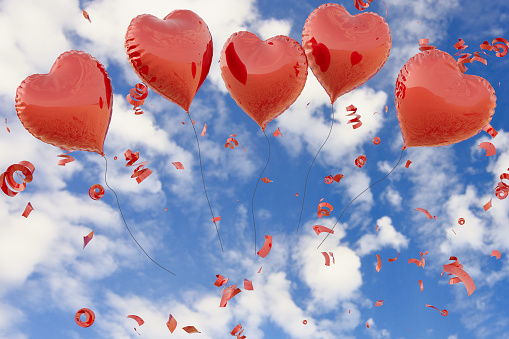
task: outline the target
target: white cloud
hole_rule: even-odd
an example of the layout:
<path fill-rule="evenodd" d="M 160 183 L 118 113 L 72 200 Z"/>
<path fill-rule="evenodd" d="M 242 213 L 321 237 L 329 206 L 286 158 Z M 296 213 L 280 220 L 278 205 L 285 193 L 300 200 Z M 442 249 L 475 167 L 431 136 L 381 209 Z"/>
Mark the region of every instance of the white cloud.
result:
<path fill-rule="evenodd" d="M 356 252 L 360 257 L 380 250 L 385 247 L 391 247 L 398 251 L 402 248 L 408 247 L 409 239 L 407 238 L 401 233 L 395 230 L 390 217 L 385 216 L 377 220 L 377 226 L 379 226 L 379 230 L 377 233 L 373 227 L 372 233 L 365 234 L 358 240 L 357 244 L 358 248 Z"/>
<path fill-rule="evenodd" d="M 392 206 L 396 211 L 400 211 L 401 209 L 402 198 L 399 192 L 394 189 L 390 186 L 387 186 L 386 190 L 384 191 L 383 196 Z"/>

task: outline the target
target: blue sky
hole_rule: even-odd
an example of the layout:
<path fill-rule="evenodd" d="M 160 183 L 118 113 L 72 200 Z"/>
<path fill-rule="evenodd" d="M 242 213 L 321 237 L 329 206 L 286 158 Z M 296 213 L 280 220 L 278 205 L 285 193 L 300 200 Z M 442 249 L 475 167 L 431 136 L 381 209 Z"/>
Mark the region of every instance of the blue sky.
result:
<path fill-rule="evenodd" d="M 331 137 L 319 155 L 309 176 L 300 231 L 296 233 L 307 170 L 328 132 L 331 120 L 329 98 L 310 70 L 301 97 L 266 129 L 271 145 L 271 158 L 264 175 L 274 182 L 259 183 L 254 203 L 258 250 L 263 244 L 263 235 L 273 236 L 273 249 L 265 259 L 255 255 L 251 205 L 253 191 L 269 151 L 260 127 L 235 104 L 222 81 L 218 61 L 224 43 L 232 33 L 246 29 L 265 39 L 282 33 L 300 42 L 305 19 L 322 2 L 302 1 L 197 0 L 193 1 L 27 1 L 2 0 L 0 8 L 3 47 L 0 56 L 0 111 L 11 132 L 0 127 L 0 170 L 26 159 L 35 165 L 34 179 L 17 197 L 0 196 L 0 338 L 182 338 L 190 336 L 225 339 L 239 322 L 248 338 L 499 338 L 509 333 L 507 298 L 509 237 L 507 201 L 496 199 L 494 189 L 509 164 L 509 144 L 506 90 L 509 58 L 487 57 L 488 65 L 473 62 L 466 73 L 481 76 L 490 82 L 497 94 L 497 106 L 491 124 L 499 133 L 493 140 L 485 131 L 454 146 L 407 148 L 395 172 L 358 198 L 344 213 L 333 234 L 316 250 L 325 234 L 315 235 L 312 225 L 332 226 L 346 205 L 366 188 L 387 174 L 399 160 L 402 139 L 394 105 L 394 85 L 398 72 L 410 57 L 419 52 L 418 39 L 427 38 L 439 49 L 454 54 L 454 44 L 462 37 L 472 54 L 483 41 L 506 37 L 509 6 L 498 1 L 486 4 L 473 0 L 387 0 L 387 20 L 392 34 L 392 51 L 383 69 L 362 87 L 337 99 L 335 121 Z M 113 116 L 103 148 L 108 161 L 108 183 L 117 193 L 131 231 L 150 256 L 177 275 L 170 275 L 147 259 L 126 231 L 111 190 L 96 202 L 87 195 L 90 185 L 104 183 L 105 161 L 96 153 L 73 152 L 74 162 L 58 167 L 59 149 L 36 139 L 21 126 L 14 107 L 15 90 L 28 75 L 48 72 L 57 57 L 72 48 L 88 52 L 106 66 L 114 87 Z M 205 137 L 199 136 L 205 180 L 214 214 L 223 218 L 218 223 L 224 248 L 222 253 L 202 186 L 195 135 L 182 108 L 150 91 L 141 115 L 135 116 L 125 97 L 138 81 L 125 56 L 124 35 L 131 19 L 144 12 L 162 18 L 175 9 L 190 9 L 206 20 L 213 38 L 214 54 L 210 72 L 189 110 L 199 134 L 205 122 L 208 127 Z M 447 277 L 439 277 L 450 256 L 456 256 L 477 285 L 470 297 L 463 284 L 449 285 Z M 136 150 L 154 173 L 139 185 L 131 178 L 132 168 L 126 168 L 123 154 L 127 149 Z M 219 308 L 220 289 L 213 285 L 218 273 L 243 290 L 223 308 Z M 74 321 L 75 312 L 84 307 L 95 311 L 95 324 L 81 329 Z M 356 105 L 363 125 L 354 131 L 347 121 L 345 106 Z M 317 218 L 316 207 L 321 198 L 335 207 L 330 217 Z M 487 158 L 477 145 L 487 140 L 495 145 L 498 154 Z M 429 251 L 424 269 L 407 261 L 419 257 L 419 252 Z M 375 0 L 367 10 L 385 17 L 384 3 Z M 321 250 L 334 252 L 335 265 L 325 266 Z M 171 335 L 165 324 L 171 312 L 179 324 Z M 341 173 L 345 177 L 338 183 L 324 184 L 324 177 Z M 223 148 L 229 135 L 235 134 L 240 147 Z M 20 216 L 29 201 L 35 209 L 27 219 Z M 359 169 L 353 162 L 360 155 L 367 155 L 366 165 Z M 352 14 L 359 13 L 352 1 L 340 3 Z M 424 208 L 439 219 L 429 220 L 414 208 Z M 243 291 L 244 277 L 253 281 L 254 291 Z M 194 325 L 202 334 L 187 334 L 181 327 Z M 94 239 L 83 249 L 83 237 L 94 230 Z M 139 315 L 146 323 L 139 327 L 128 315 Z M 489 256 L 494 249 L 503 253 L 499 260 Z M 446 317 L 425 304 L 449 311 Z M 378 254 L 383 262 L 379 273 L 375 270 Z M 90 14 L 91 24 L 82 17 L 82 8 Z M 177 170 L 171 162 L 182 162 L 185 170 Z M 492 208 L 485 212 L 482 206 L 492 199 Z M 376 147 L 372 141 L 377 135 L 382 141 Z M 283 137 L 271 135 L 279 127 Z M 375 307 L 376 300 L 384 300 L 384 306 Z M 387 262 L 400 252 L 397 262 Z M 407 160 L 413 161 L 408 169 L 403 166 Z M 418 281 L 423 281 L 424 289 L 421 294 Z"/>

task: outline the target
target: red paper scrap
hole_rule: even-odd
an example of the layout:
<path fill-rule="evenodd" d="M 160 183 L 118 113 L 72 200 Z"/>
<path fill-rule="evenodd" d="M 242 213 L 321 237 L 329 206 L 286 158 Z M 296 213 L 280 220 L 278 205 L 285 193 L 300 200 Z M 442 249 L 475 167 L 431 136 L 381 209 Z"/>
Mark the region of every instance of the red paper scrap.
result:
<path fill-rule="evenodd" d="M 490 199 L 490 201 L 483 206 L 485 211 L 489 210 L 492 206 L 492 199 Z"/>
<path fill-rule="evenodd" d="M 170 332 L 173 333 L 176 328 L 177 324 L 177 322 L 175 318 L 170 314 L 169 317 L 169 319 L 166 324 Z"/>
<path fill-rule="evenodd" d="M 355 165 L 360 168 L 364 166 L 367 159 L 365 155 L 360 155 L 362 156 L 357 157 L 355 161 Z"/>
<path fill-rule="evenodd" d="M 483 127 L 483 130 L 489 134 L 492 138 L 495 138 L 498 133 L 490 124 L 488 124 Z"/>
<path fill-rule="evenodd" d="M 244 289 L 247 290 L 253 290 L 253 288 L 252 281 L 250 281 L 246 279 L 244 279 Z"/>
<path fill-rule="evenodd" d="M 476 287 L 472 279 L 463 269 L 463 265 L 459 264 L 459 262 L 456 257 L 451 257 L 450 260 L 457 260 L 454 262 L 449 264 L 443 265 L 443 272 L 448 273 L 450 273 L 458 277 L 464 284 L 467 290 L 468 296 L 469 296 L 475 291 Z"/>
<path fill-rule="evenodd" d="M 397 256 L 398 257 L 393 258 L 389 258 L 388 260 L 389 262 L 393 262 L 397 260 L 401 252 L 399 252 Z"/>
<path fill-rule="evenodd" d="M 172 162 L 172 164 L 177 168 L 175 169 L 182 170 L 184 169 L 184 166 L 179 162 Z"/>
<path fill-rule="evenodd" d="M 379 255 L 376 255 L 377 259 L 376 271 L 379 272 L 381 268 L 381 260 Z"/>
<path fill-rule="evenodd" d="M 496 149 L 494 145 L 492 143 L 488 142 L 483 142 L 479 144 L 478 147 L 480 149 L 482 148 L 486 150 L 486 152 L 485 157 L 492 156 L 496 154 Z"/>
<path fill-rule="evenodd" d="M 91 20 L 88 13 L 84 10 L 83 11 L 83 15 L 85 19 L 87 19 L 91 24 Z"/>
<path fill-rule="evenodd" d="M 501 258 L 501 254 L 500 251 L 496 250 L 493 250 L 491 254 L 491 257 L 495 256 L 497 258 L 495 259 L 499 259 Z"/>
<path fill-rule="evenodd" d="M 415 210 L 423 212 L 428 218 L 428 219 L 432 219 L 433 218 L 438 219 L 435 217 L 431 216 L 431 215 L 426 209 L 420 208 L 416 208 Z"/>
<path fill-rule="evenodd" d="M 261 181 L 265 182 L 263 183 L 268 183 L 273 182 L 273 181 L 265 177 L 260 179 L 262 180 Z"/>
<path fill-rule="evenodd" d="M 78 310 L 75 315 L 75 322 L 81 327 L 89 327 L 94 323 L 95 319 L 95 315 L 93 311 L 87 308 L 83 308 L 79 310 Z M 80 317 L 83 313 L 86 317 L 85 321 L 81 321 Z"/>
<path fill-rule="evenodd" d="M 28 218 L 29 214 L 34 210 L 30 202 L 28 202 L 24 211 L 22 215 L 23 217 Z"/>
<path fill-rule="evenodd" d="M 268 235 L 265 235 L 265 241 L 263 247 L 256 253 L 263 258 L 265 258 L 267 254 L 271 251 L 272 245 L 272 236 Z"/>
<path fill-rule="evenodd" d="M 420 291 L 422 294 L 423 289 L 423 285 L 422 280 L 417 281 L 419 282 L 420 287 Z"/>
<path fill-rule="evenodd" d="M 383 306 L 381 305 L 383 305 L 383 301 L 385 300 L 378 300 L 377 302 L 376 300 L 375 307 Z"/>
<path fill-rule="evenodd" d="M 201 136 L 205 136 L 205 134 L 207 130 L 207 125 L 205 122 L 204 127 L 201 133 Z"/>
<path fill-rule="evenodd" d="M 236 295 L 242 291 L 238 288 L 237 289 L 237 285 L 230 285 L 232 286 L 227 287 L 223 292 L 222 298 L 220 302 L 220 307 L 226 307 L 228 301 L 234 297 Z"/>
<path fill-rule="evenodd" d="M 105 191 L 102 185 L 98 184 L 95 184 L 91 186 L 89 190 L 89 194 L 90 198 L 94 200 L 98 200 L 104 196 L 105 192 Z"/>
<path fill-rule="evenodd" d="M 458 221 L 459 226 L 460 225 L 464 225 L 465 223 L 465 222 L 464 218 L 459 218 Z"/>
<path fill-rule="evenodd" d="M 405 167 L 408 168 L 409 168 L 409 166 L 412 162 L 413 161 L 407 160 Z"/>
<path fill-rule="evenodd" d="M 187 326 L 182 328 L 183 330 L 190 334 L 197 333 L 202 333 L 200 332 L 193 326 Z"/>
<path fill-rule="evenodd" d="M 94 231 L 92 231 L 86 236 L 84 236 L 84 241 L 83 250 L 87 245 L 90 241 L 91 241 L 93 237 Z"/>
<path fill-rule="evenodd" d="M 136 315 L 128 315 L 127 318 L 130 318 L 135 320 L 138 324 L 138 326 L 142 326 L 144 324 L 144 320 L 140 317 Z"/>
<path fill-rule="evenodd" d="M 217 217 L 212 218 L 213 223 L 217 223 L 216 222 L 221 220 L 221 217 L 219 216 Z"/>
<path fill-rule="evenodd" d="M 325 266 L 330 266 L 330 260 L 329 256 L 327 252 L 321 252 L 325 259 Z"/>
<path fill-rule="evenodd" d="M 283 136 L 280 131 L 279 126 L 277 129 L 273 134 L 275 137 L 278 137 L 280 134 L 282 138 Z"/>
<path fill-rule="evenodd" d="M 334 230 L 331 230 L 330 228 L 323 226 L 319 225 L 315 225 L 312 227 L 316 234 L 318 235 L 322 232 L 324 232 L 334 234 Z"/>

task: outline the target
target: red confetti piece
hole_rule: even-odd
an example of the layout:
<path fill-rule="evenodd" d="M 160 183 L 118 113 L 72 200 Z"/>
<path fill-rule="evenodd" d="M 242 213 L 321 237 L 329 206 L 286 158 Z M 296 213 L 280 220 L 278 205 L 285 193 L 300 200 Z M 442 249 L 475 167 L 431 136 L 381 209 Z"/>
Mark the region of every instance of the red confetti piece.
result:
<path fill-rule="evenodd" d="M 237 135 L 233 134 L 227 139 L 226 145 L 225 143 L 225 148 L 228 147 L 232 149 L 237 146 L 238 146 L 238 142 L 237 140 L 232 137 L 234 137 Z"/>
<path fill-rule="evenodd" d="M 250 281 L 246 279 L 244 279 L 244 289 L 247 290 L 253 290 L 253 288 L 252 281 Z"/>
<path fill-rule="evenodd" d="M 170 314 L 169 316 L 169 320 L 166 323 L 167 326 L 170 332 L 173 333 L 176 328 L 177 324 L 177 322 L 175 318 Z"/>
<path fill-rule="evenodd" d="M 265 182 L 263 183 L 268 183 L 273 182 L 273 181 L 265 177 L 260 179 L 262 180 L 261 181 Z"/>
<path fill-rule="evenodd" d="M 464 225 L 465 223 L 465 222 L 464 218 L 459 218 L 458 221 L 459 226 L 460 225 Z"/>
<path fill-rule="evenodd" d="M 379 272 L 381 268 L 381 260 L 379 255 L 376 255 L 377 259 L 376 271 Z"/>
<path fill-rule="evenodd" d="M 265 241 L 263 247 L 256 253 L 264 259 L 271 250 L 272 246 L 272 236 L 268 235 L 265 235 Z"/>
<path fill-rule="evenodd" d="M 405 165 L 406 168 L 409 168 L 409 165 L 413 162 L 409 160 L 408 159 Z"/>
<path fill-rule="evenodd" d="M 377 233 L 379 230 L 379 226 L 377 224 L 377 231 L 376 229 Z"/>
<path fill-rule="evenodd" d="M 330 266 L 330 260 L 329 256 L 327 252 L 321 252 L 325 259 L 325 266 Z"/>
<path fill-rule="evenodd" d="M 360 168 L 363 167 L 367 159 L 365 155 L 360 155 L 362 156 L 357 157 L 355 161 L 355 165 Z"/>
<path fill-rule="evenodd" d="M 339 182 L 344 176 L 342 174 L 338 174 L 334 176 L 333 179 L 334 181 Z"/>
<path fill-rule="evenodd" d="M 380 144 L 380 140 L 381 141 L 379 137 L 375 137 L 373 140 L 373 143 L 376 145 Z"/>
<path fill-rule="evenodd" d="M 420 39 L 419 42 L 419 49 L 421 52 L 429 50 L 433 50 L 437 48 L 429 44 L 429 39 Z"/>
<path fill-rule="evenodd" d="M 200 332 L 193 326 L 187 326 L 182 328 L 183 330 L 190 334 L 197 333 L 202 333 Z"/>
<path fill-rule="evenodd" d="M 126 97 L 127 101 L 132 105 L 133 105 L 133 110 L 135 111 L 135 115 L 140 115 L 144 113 L 141 109 L 140 106 L 144 104 L 144 100 L 148 95 L 148 91 L 147 93 L 148 87 L 141 83 L 137 83 L 134 88 L 130 88 L 130 92 Z"/>
<path fill-rule="evenodd" d="M 217 217 L 212 218 L 213 223 L 217 223 L 216 222 L 221 220 L 221 217 L 219 216 Z"/>
<path fill-rule="evenodd" d="M 67 154 L 61 154 L 57 156 L 60 157 L 64 158 L 63 159 L 59 159 L 58 164 L 60 166 L 64 166 L 68 163 L 75 161 L 75 159 L 71 156 Z"/>
<path fill-rule="evenodd" d="M 437 308 L 431 305 L 425 304 L 427 308 L 428 307 L 433 308 L 439 311 L 439 313 L 440 311 L 442 316 L 446 316 L 448 315 L 448 311 L 445 309 L 441 311 Z"/>
<path fill-rule="evenodd" d="M 241 324 L 237 324 L 239 325 L 236 325 L 234 329 L 230 332 L 232 336 L 235 336 L 237 333 L 238 332 L 242 329 L 242 325 Z"/>
<path fill-rule="evenodd" d="M 298 197 L 298 193 L 295 193 L 295 196 Z"/>
<path fill-rule="evenodd" d="M 332 211 L 333 211 L 333 207 L 331 204 L 324 202 L 318 204 L 318 210 L 317 214 L 320 219 L 323 216 L 329 216 Z M 328 208 L 329 210 L 325 209 Z"/>
<path fill-rule="evenodd" d="M 334 181 L 332 176 L 330 174 L 328 177 L 327 175 L 324 179 L 324 181 L 326 184 L 330 184 Z"/>
<path fill-rule="evenodd" d="M 362 11 L 369 7 L 370 3 L 374 0 L 367 0 L 367 2 L 366 3 L 361 0 L 355 0 L 355 2 L 354 3 L 356 8 L 360 11 Z M 368 327 L 369 329 L 369 326 Z"/>
<path fill-rule="evenodd" d="M 257 273 L 260 273 L 262 269 L 262 266 L 261 266 Z"/>
<path fill-rule="evenodd" d="M 27 161 L 22 161 L 17 164 L 14 164 L 8 167 L 6 171 L 0 175 L 0 183 L 2 191 L 8 196 L 13 197 L 26 188 L 26 183 L 33 181 L 33 173 L 35 170 L 33 164 Z M 17 183 L 14 178 L 14 173 L 19 172 L 24 176 L 22 184 Z M 17 175 L 20 176 L 20 174 Z"/>
<path fill-rule="evenodd" d="M 128 315 L 127 318 L 130 318 L 135 320 L 138 324 L 138 326 L 142 326 L 144 324 L 144 320 L 140 317 L 136 315 Z"/>
<path fill-rule="evenodd" d="M 335 264 L 335 260 L 334 257 L 333 252 L 329 252 L 329 254 L 333 261 L 333 264 Z"/>
<path fill-rule="evenodd" d="M 492 199 L 490 199 L 490 201 L 483 206 L 485 211 L 489 210 L 492 206 Z"/>
<path fill-rule="evenodd" d="M 496 154 L 496 149 L 494 145 L 492 143 L 488 142 L 483 142 L 477 147 L 480 149 L 482 148 L 486 150 L 486 154 L 485 155 L 486 157 L 491 156 Z"/>
<path fill-rule="evenodd" d="M 125 165 L 126 167 L 131 166 L 133 166 L 134 163 L 139 160 L 139 152 L 135 152 L 133 153 L 129 148 L 124 154 L 125 160 L 128 161 L 126 165 Z"/>
<path fill-rule="evenodd" d="M 114 156 L 114 160 L 117 160 L 118 159 L 117 156 Z"/>
<path fill-rule="evenodd" d="M 224 279 L 225 278 L 221 275 L 219 274 L 215 276 L 217 277 L 215 284 L 214 282 L 214 285 L 218 287 L 219 287 L 226 284 L 228 282 L 228 278 Z"/>
<path fill-rule="evenodd" d="M 415 210 L 422 212 L 426 215 L 428 219 L 433 219 L 431 218 L 437 219 L 437 217 L 435 216 L 431 216 L 431 215 L 426 209 L 420 208 L 416 208 Z"/>
<path fill-rule="evenodd" d="M 303 324 L 306 325 L 307 324 L 307 320 L 303 320 Z"/>
<path fill-rule="evenodd" d="M 455 235 L 456 235 L 456 231 L 455 233 L 454 229 L 451 229 Z"/>
<path fill-rule="evenodd" d="M 78 310 L 75 315 L 75 321 L 79 326 L 84 327 L 89 327 L 93 324 L 95 320 L 95 316 L 94 312 L 87 308 L 83 308 L 79 310 Z M 80 317 L 83 313 L 86 317 L 86 321 L 81 321 Z"/>
<path fill-rule="evenodd" d="M 397 256 L 398 257 L 393 258 L 389 258 L 388 260 L 389 262 L 393 262 L 397 260 L 401 252 L 399 252 Z"/>
<path fill-rule="evenodd" d="M 105 192 L 105 191 L 102 185 L 98 184 L 95 184 L 91 186 L 89 190 L 89 194 L 90 198 L 94 200 L 98 200 L 104 196 Z"/>
<path fill-rule="evenodd" d="M 346 115 L 349 116 L 354 116 L 354 118 L 348 121 L 347 124 L 351 123 L 355 123 L 355 125 L 352 125 L 353 129 L 356 129 L 362 126 L 362 122 L 360 121 L 360 117 L 362 117 L 358 114 L 356 114 L 357 108 L 353 105 L 349 105 L 351 106 L 346 107 L 347 112 L 353 112 Z"/>
<path fill-rule="evenodd" d="M 32 210 L 34 210 L 30 202 L 27 203 L 29 204 L 27 204 L 25 209 L 22 215 L 23 217 L 28 218 L 28 217 Z"/>
<path fill-rule="evenodd" d="M 318 235 L 323 232 L 334 234 L 334 230 L 331 230 L 330 228 L 323 226 L 319 225 L 315 225 L 312 227 L 316 234 Z"/>
<path fill-rule="evenodd" d="M 388 111 L 388 107 L 386 104 L 385 109 L 385 113 L 389 112 Z"/>
<path fill-rule="evenodd" d="M 462 50 L 467 48 L 469 46 L 464 44 L 466 43 L 462 40 L 464 39 L 459 39 L 458 43 L 454 44 L 454 47 L 458 50 Z"/>
<path fill-rule="evenodd" d="M 226 307 L 228 301 L 234 297 L 236 295 L 242 291 L 238 288 L 237 289 L 237 285 L 230 285 L 232 286 L 227 287 L 223 292 L 222 298 L 220 302 L 220 307 Z"/>
<path fill-rule="evenodd" d="M 182 170 L 184 169 L 184 166 L 179 162 L 172 162 L 172 164 L 177 168 L 175 169 Z"/>
<path fill-rule="evenodd" d="M 82 11 L 83 13 L 83 15 L 85 19 L 87 19 L 91 24 L 91 20 L 88 13 L 84 10 Z"/>
<path fill-rule="evenodd" d="M 501 254 L 500 251 L 496 250 L 493 250 L 491 254 L 491 257 L 494 257 L 495 256 L 497 260 L 501 258 Z"/>
<path fill-rule="evenodd" d="M 8 126 L 7 125 L 7 118 L 5 118 L 6 130 L 7 128 L 8 133 L 10 133 L 10 130 Z"/>
<path fill-rule="evenodd" d="M 383 305 L 383 301 L 385 300 L 378 300 L 377 302 L 376 300 L 375 307 L 383 306 L 381 305 Z"/>
<path fill-rule="evenodd" d="M 91 241 L 93 237 L 94 231 L 92 231 L 86 236 L 84 236 L 84 241 L 83 250 L 87 245 L 90 241 Z"/>
<path fill-rule="evenodd" d="M 450 260 L 456 260 L 456 261 L 450 264 L 443 265 L 443 272 L 450 273 L 457 276 L 464 284 L 467 290 L 468 296 L 469 296 L 474 292 L 476 288 L 474 283 L 471 277 L 462 269 L 463 265 L 459 264 L 459 263 L 456 257 L 451 257 Z"/>
<path fill-rule="evenodd" d="M 427 255 L 428 253 L 428 251 L 424 252 L 426 253 L 420 252 L 421 259 L 420 260 L 413 258 L 408 260 L 408 263 L 415 263 L 418 267 L 421 266 L 424 268 L 425 264 L 425 260 L 424 255 Z"/>
<path fill-rule="evenodd" d="M 423 285 L 422 280 L 417 281 L 419 282 L 420 287 L 420 291 L 422 294 L 423 289 Z"/>
<path fill-rule="evenodd" d="M 146 161 L 142 163 L 134 170 L 132 176 L 131 174 L 131 178 L 136 178 L 137 183 L 139 184 L 150 175 L 153 173 L 150 169 L 146 168 L 144 169 L 140 169 L 147 163 Z"/>
<path fill-rule="evenodd" d="M 283 136 L 280 131 L 279 126 L 277 129 L 273 134 L 275 137 L 278 137 L 280 134 L 282 138 Z"/>
<path fill-rule="evenodd" d="M 496 56 L 499 57 L 503 57 L 506 55 L 507 55 L 509 47 L 509 41 L 504 38 L 495 38 L 492 43 L 493 47 L 496 51 Z M 502 52 L 500 52 L 500 49 L 502 49 Z"/>
<path fill-rule="evenodd" d="M 367 323 L 366 321 L 366 325 L 368 329 L 370 328 L 369 325 L 368 321 Z"/>
<path fill-rule="evenodd" d="M 207 125 L 205 122 L 204 127 L 201 133 L 201 136 L 205 136 L 207 129 Z"/>

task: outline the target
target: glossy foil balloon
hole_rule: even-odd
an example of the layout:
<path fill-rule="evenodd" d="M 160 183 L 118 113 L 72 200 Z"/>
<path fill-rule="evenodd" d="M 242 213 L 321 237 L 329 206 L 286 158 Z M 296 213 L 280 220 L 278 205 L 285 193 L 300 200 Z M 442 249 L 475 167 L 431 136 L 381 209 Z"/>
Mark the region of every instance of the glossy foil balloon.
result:
<path fill-rule="evenodd" d="M 264 41 L 260 40 L 255 34 L 246 31 L 242 31 L 233 34 L 226 42 L 221 53 L 220 62 L 222 76 L 226 86 L 232 97 L 243 110 L 264 130 L 267 124 L 285 111 L 299 96 L 305 84 L 307 73 L 307 61 L 304 51 L 298 42 L 286 36 L 277 36 Z"/>
<path fill-rule="evenodd" d="M 330 98 L 332 104 L 340 96 L 358 87 L 366 82 L 382 68 L 389 56 L 392 44 L 389 27 L 382 17 L 374 13 L 363 13 L 353 16 L 348 13 L 344 7 L 336 4 L 323 4 L 310 14 L 304 25 L 302 39 L 310 67 L 315 75 L 326 91 Z"/>
<path fill-rule="evenodd" d="M 477 76 L 462 74 L 453 56 L 445 52 L 436 49 L 420 53 L 411 58 L 402 68 L 397 79 L 395 90 L 395 101 L 398 118 L 404 141 L 404 147 L 443 146 L 453 144 L 467 139 L 477 134 L 486 125 L 490 122 L 496 106 L 496 99 L 495 92 L 489 82 L 482 78 Z"/>
<path fill-rule="evenodd" d="M 69 150 L 81 150 L 95 152 L 103 155 L 103 146 L 111 118 L 113 97 L 111 81 L 103 65 L 89 54 L 79 51 L 70 51 L 62 54 L 56 60 L 48 74 L 34 74 L 25 79 L 18 88 L 16 94 L 16 109 L 18 117 L 25 128 L 35 137 L 47 143 Z"/>
<path fill-rule="evenodd" d="M 187 112 L 195 95 L 207 76 L 211 63 L 213 52 L 212 38 L 207 25 L 200 17 L 190 10 L 175 10 L 169 14 L 162 20 L 154 16 L 146 14 L 138 16 L 132 20 L 127 30 L 125 46 L 129 62 L 140 79 L 154 91 L 165 98 L 177 104 Z"/>

